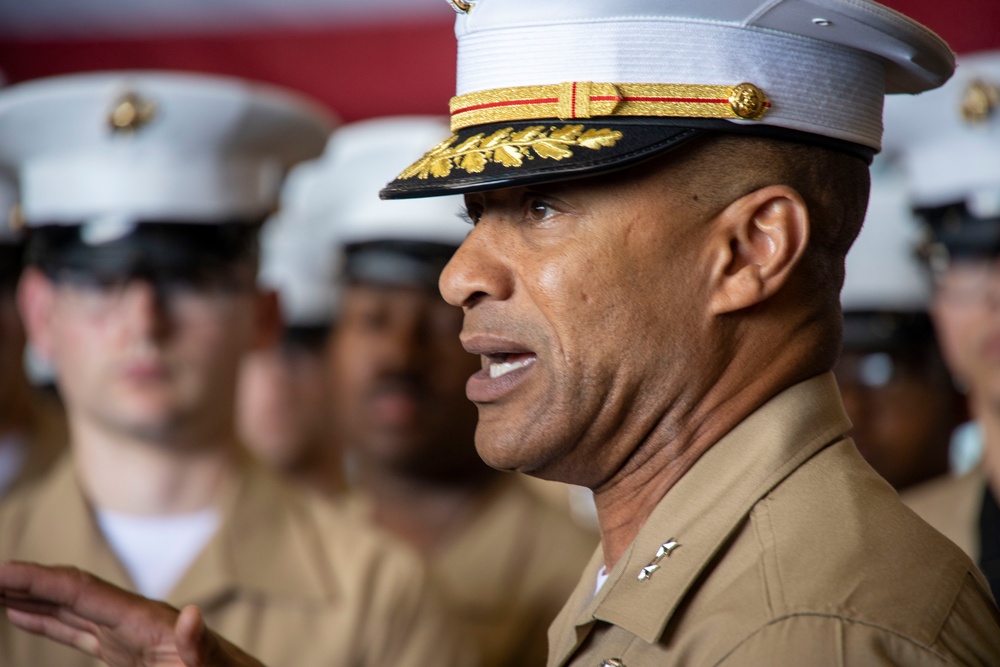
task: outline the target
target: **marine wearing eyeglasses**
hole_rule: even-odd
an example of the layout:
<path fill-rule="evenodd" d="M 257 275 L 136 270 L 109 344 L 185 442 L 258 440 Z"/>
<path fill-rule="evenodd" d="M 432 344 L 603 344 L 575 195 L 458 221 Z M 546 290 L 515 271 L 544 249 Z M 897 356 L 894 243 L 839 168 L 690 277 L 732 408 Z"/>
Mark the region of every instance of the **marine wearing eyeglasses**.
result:
<path fill-rule="evenodd" d="M 949 471 L 949 447 L 953 432 L 965 417 L 964 398 L 956 391 L 940 350 L 930 316 L 931 281 L 915 250 L 920 234 L 909 207 L 905 177 L 891 147 L 872 166 L 872 188 L 863 229 L 847 256 L 845 284 L 840 297 L 844 315 L 843 349 L 834 371 L 852 427 L 851 434 L 864 458 L 899 491 Z"/>
<path fill-rule="evenodd" d="M 50 474 L 0 503 L 0 557 L 78 567 L 128 590 L 180 606 L 196 603 L 216 631 L 275 665 L 417 665 L 458 660 L 461 640 L 447 630 L 415 556 L 313 496 L 292 488 L 244 454 L 235 431 L 235 391 L 242 358 L 276 340 L 280 324 L 274 294 L 257 288 L 258 231 L 274 202 L 281 175 L 290 165 L 320 153 L 333 123 L 327 113 L 290 92 L 234 79 L 175 73 L 99 73 L 30 82 L 0 92 L 0 162 L 19 173 L 22 210 L 30 232 L 18 298 L 33 345 L 53 363 L 68 413 L 70 454 Z M 81 653 L 17 630 L 4 618 L 0 624 L 0 665 L 18 667 L 90 665 L 115 659 L 118 649 L 83 638 L 91 626 L 75 625 L 81 635 L 64 635 Z M 71 569 L 76 581 L 93 581 Z"/>
<path fill-rule="evenodd" d="M 992 51 L 962 56 L 956 76 L 919 106 L 906 99 L 887 104 L 886 113 L 894 143 L 900 146 L 898 158 L 909 176 L 909 201 L 923 238 L 920 250 L 934 283 L 931 312 L 949 369 L 957 385 L 965 391 L 980 447 L 980 460 L 964 475 L 943 477 L 904 494 L 904 502 L 973 557 L 989 581 L 995 598 L 1000 592 L 1000 412 L 1000 381 L 1000 263 L 1000 162 L 997 158 L 1000 141 L 1000 52 Z"/>

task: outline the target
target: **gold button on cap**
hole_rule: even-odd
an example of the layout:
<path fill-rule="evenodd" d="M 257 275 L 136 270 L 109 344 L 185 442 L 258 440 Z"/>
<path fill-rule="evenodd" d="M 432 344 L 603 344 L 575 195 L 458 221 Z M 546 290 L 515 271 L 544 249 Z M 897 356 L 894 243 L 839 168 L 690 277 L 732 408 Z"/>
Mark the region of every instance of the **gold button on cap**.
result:
<path fill-rule="evenodd" d="M 473 6 L 473 3 L 462 0 L 449 0 L 449 2 L 455 11 L 459 13 L 469 13 Z"/>
<path fill-rule="evenodd" d="M 113 131 L 119 132 L 123 131 L 134 132 L 150 122 L 156 116 L 156 106 L 151 102 L 140 97 L 133 93 L 128 93 L 122 98 L 109 115 L 109 122 Z"/>
<path fill-rule="evenodd" d="M 1000 87 L 979 79 L 971 81 L 962 98 L 961 107 L 962 118 L 969 124 L 979 124 L 987 122 L 1000 104 Z"/>
<path fill-rule="evenodd" d="M 8 217 L 7 222 L 9 230 L 16 232 L 21 232 L 25 226 L 25 222 L 22 209 L 19 203 L 13 204 L 8 212 Z"/>
<path fill-rule="evenodd" d="M 768 99 L 762 90 L 753 84 L 749 83 L 742 83 L 734 87 L 729 97 L 729 103 L 734 113 L 741 118 L 752 120 L 759 120 L 767 110 Z"/>

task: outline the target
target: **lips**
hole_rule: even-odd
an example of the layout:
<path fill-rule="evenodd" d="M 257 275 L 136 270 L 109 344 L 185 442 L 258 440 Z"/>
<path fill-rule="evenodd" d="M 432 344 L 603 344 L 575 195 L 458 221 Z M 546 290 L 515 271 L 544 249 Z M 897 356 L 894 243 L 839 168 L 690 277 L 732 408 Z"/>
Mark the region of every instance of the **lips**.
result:
<path fill-rule="evenodd" d="M 497 401 L 517 390 L 530 376 L 538 359 L 536 354 L 521 344 L 505 338 L 491 335 L 479 335 L 463 336 L 463 346 L 471 353 L 481 355 L 483 369 L 472 375 L 466 385 L 467 398 L 476 403 L 489 403 Z"/>
<path fill-rule="evenodd" d="M 153 361 L 145 361 L 141 362 L 135 362 L 125 365 L 122 371 L 122 375 L 130 381 L 144 383 L 161 381 L 167 378 L 169 371 L 165 364 Z"/>
<path fill-rule="evenodd" d="M 411 378 L 403 377 L 384 378 L 377 383 L 367 397 L 365 404 L 369 417 L 373 419 L 374 423 L 390 427 L 403 427 L 418 420 L 424 393 L 418 382 Z"/>

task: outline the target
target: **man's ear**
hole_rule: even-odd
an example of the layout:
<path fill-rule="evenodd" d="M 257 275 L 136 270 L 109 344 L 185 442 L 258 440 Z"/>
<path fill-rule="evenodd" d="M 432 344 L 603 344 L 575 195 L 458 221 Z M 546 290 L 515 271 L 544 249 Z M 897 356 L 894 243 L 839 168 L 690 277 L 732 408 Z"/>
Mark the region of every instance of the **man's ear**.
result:
<path fill-rule="evenodd" d="M 283 329 L 283 321 L 281 313 L 280 302 L 277 292 L 273 290 L 262 290 L 257 293 L 256 324 L 256 335 L 253 341 L 253 349 L 258 350 L 273 347 L 279 343 Z"/>
<path fill-rule="evenodd" d="M 51 280 L 41 271 L 34 267 L 27 267 L 23 272 L 18 284 L 17 293 L 17 304 L 26 334 L 34 349 L 46 362 L 53 363 L 54 353 L 52 341 L 52 323 L 54 312 L 55 287 Z"/>
<path fill-rule="evenodd" d="M 709 247 L 713 286 L 710 308 L 717 315 L 732 312 L 751 307 L 768 299 L 782 288 L 798 263 L 808 243 L 810 222 L 807 206 L 796 190 L 784 185 L 774 185 L 759 189 L 733 202 L 715 218 L 712 239 Z"/>

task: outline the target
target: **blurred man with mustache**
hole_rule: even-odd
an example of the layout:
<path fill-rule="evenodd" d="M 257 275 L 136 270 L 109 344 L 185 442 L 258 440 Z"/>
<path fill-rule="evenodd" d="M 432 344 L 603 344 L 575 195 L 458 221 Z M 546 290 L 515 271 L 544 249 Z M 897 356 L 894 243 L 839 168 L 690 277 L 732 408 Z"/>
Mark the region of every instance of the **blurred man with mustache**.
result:
<path fill-rule="evenodd" d="M 465 396 L 466 381 L 479 367 L 479 359 L 463 350 L 458 338 L 463 313 L 442 299 L 437 288 L 439 274 L 471 228 L 458 216 L 463 203 L 458 197 L 399 202 L 378 200 L 384 174 L 400 170 L 427 147 L 449 134 L 443 118 L 400 117 L 362 121 L 337 130 L 320 167 L 313 171 L 315 193 L 331 190 L 339 194 L 328 212 L 343 251 L 339 310 L 331 341 L 332 398 L 339 439 L 347 451 L 352 506 L 357 513 L 403 539 L 423 555 L 461 631 L 475 641 L 484 667 L 545 665 L 548 629 L 596 544 L 596 536 L 538 494 L 539 490 L 519 474 L 505 474 L 485 465 L 474 448 L 477 409 Z"/>

